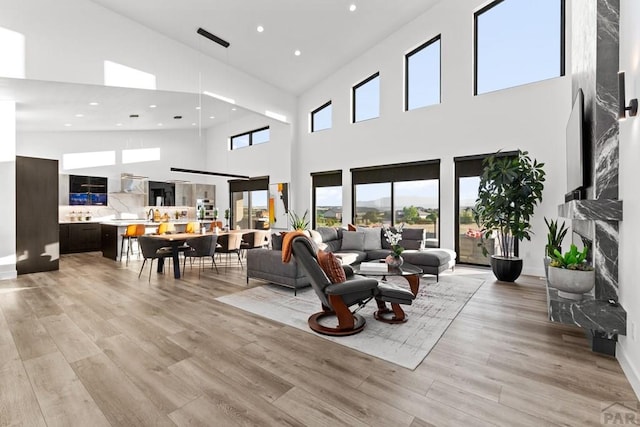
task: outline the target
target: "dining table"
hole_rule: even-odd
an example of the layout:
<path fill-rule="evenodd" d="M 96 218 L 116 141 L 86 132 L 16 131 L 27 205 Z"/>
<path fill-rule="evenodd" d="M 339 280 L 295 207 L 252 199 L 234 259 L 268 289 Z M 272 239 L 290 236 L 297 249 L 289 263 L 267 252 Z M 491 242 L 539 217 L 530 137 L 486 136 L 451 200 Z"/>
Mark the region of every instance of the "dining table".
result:
<path fill-rule="evenodd" d="M 247 233 L 257 230 L 249 229 L 239 229 L 241 230 L 220 231 L 216 232 L 196 233 L 176 233 L 154 234 L 147 234 L 147 236 L 157 239 L 161 239 L 166 242 L 168 247 L 172 248 L 172 255 L 174 270 L 174 278 L 179 279 L 181 276 L 179 254 L 182 249 L 186 247 L 185 244 L 189 239 L 193 239 L 201 236 L 212 235 L 222 235 L 234 233 Z M 158 263 L 157 272 L 162 273 L 164 269 L 164 258 L 159 258 Z"/>

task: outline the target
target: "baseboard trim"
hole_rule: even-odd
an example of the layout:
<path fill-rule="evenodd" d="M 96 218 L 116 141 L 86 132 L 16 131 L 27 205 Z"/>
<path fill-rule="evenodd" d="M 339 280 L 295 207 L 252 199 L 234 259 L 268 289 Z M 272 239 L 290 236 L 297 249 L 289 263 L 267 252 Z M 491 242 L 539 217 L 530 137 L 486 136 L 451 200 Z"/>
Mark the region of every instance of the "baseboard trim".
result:
<path fill-rule="evenodd" d="M 10 270 L 0 271 L 0 280 L 8 280 L 17 278 L 17 272 L 14 268 L 13 270 Z"/>
<path fill-rule="evenodd" d="M 637 372 L 635 368 L 630 362 L 625 353 L 622 345 L 618 342 L 616 350 L 616 357 L 619 362 L 621 367 L 633 389 L 638 399 L 640 400 L 640 373 Z"/>

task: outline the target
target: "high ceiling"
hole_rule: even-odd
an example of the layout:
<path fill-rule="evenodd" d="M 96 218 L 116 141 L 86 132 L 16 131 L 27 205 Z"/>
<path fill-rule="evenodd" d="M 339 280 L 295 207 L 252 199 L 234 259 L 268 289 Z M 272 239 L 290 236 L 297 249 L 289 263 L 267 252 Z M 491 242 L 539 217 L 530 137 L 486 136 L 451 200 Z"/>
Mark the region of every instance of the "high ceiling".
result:
<path fill-rule="evenodd" d="M 440 0 L 189 0 L 178 2 L 151 0 L 91 0 L 145 26 L 293 94 L 300 94 L 394 32 Z M 229 42 L 231 46 L 226 49 L 196 33 L 200 27 Z M 264 32 L 257 32 L 257 26 L 263 26 Z M 355 5 L 355 11 L 350 11 L 350 5 Z M 294 55 L 295 50 L 302 52 L 299 56 Z"/>

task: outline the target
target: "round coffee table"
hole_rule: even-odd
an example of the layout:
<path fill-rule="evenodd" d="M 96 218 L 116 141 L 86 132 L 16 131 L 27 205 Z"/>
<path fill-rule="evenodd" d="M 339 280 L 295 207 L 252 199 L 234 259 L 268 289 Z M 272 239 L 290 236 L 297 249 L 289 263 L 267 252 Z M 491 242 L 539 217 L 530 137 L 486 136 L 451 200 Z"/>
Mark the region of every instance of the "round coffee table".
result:
<path fill-rule="evenodd" d="M 419 289 L 420 275 L 424 272 L 420 268 L 411 264 L 405 263 L 399 267 L 393 267 L 386 265 L 386 270 L 379 270 L 368 269 L 361 264 L 352 266 L 355 274 L 366 276 L 379 277 L 383 280 L 388 276 L 401 276 L 405 278 L 409 284 L 412 294 L 416 297 Z M 380 298 L 376 297 L 376 301 L 378 309 L 374 314 L 375 319 L 387 323 L 404 323 L 407 319 L 405 313 L 398 303 L 391 303 L 391 311 L 387 306 Z M 381 264 L 385 265 L 383 260 Z"/>
<path fill-rule="evenodd" d="M 422 269 L 416 266 L 405 262 L 401 267 L 393 267 L 386 265 L 387 271 L 367 270 L 366 265 L 362 268 L 362 264 L 353 265 L 352 267 L 355 273 L 363 276 L 380 277 L 385 280 L 387 276 L 401 276 L 405 278 L 409 284 L 411 291 L 416 297 L 419 289 L 420 275 L 423 274 Z M 379 263 L 384 264 L 384 260 Z"/>

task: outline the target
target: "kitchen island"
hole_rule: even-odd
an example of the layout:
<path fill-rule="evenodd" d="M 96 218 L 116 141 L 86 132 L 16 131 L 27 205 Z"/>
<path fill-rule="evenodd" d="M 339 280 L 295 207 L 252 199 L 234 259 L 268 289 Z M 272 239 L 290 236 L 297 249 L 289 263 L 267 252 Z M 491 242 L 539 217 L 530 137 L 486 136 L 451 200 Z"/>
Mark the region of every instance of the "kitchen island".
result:
<path fill-rule="evenodd" d="M 145 220 L 109 220 L 100 222 L 101 242 L 101 249 L 104 257 L 114 260 L 120 260 L 120 249 L 122 245 L 122 235 L 126 232 L 127 226 L 135 224 L 144 224 L 146 229 L 146 234 L 155 233 L 161 222 L 157 222 Z M 184 232 L 188 223 L 197 220 L 177 220 L 168 222 L 175 226 L 176 232 Z M 197 221 L 203 223 L 208 228 L 213 220 Z"/>

